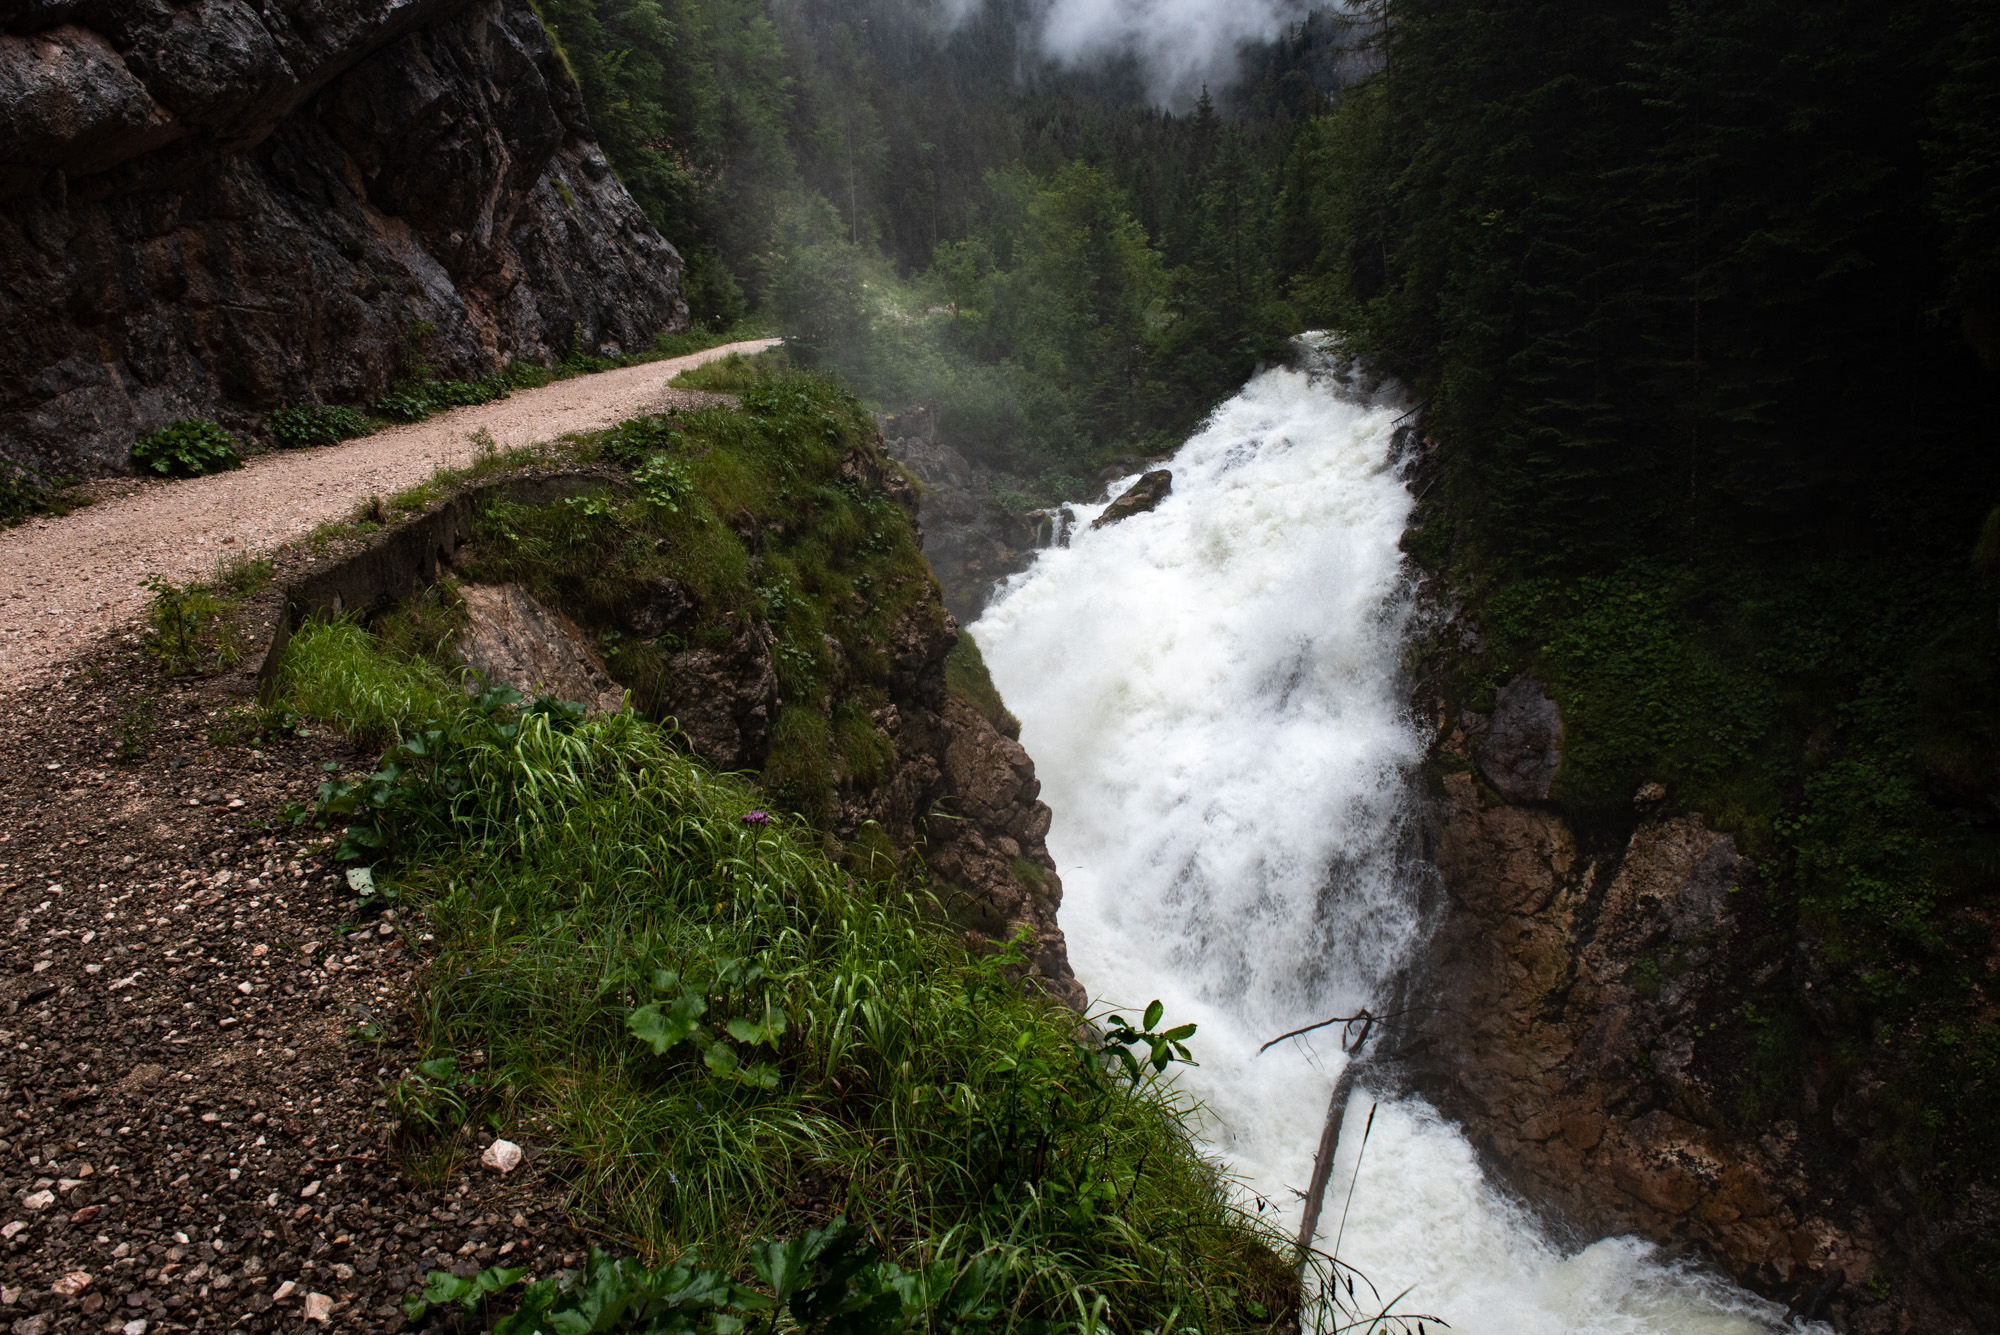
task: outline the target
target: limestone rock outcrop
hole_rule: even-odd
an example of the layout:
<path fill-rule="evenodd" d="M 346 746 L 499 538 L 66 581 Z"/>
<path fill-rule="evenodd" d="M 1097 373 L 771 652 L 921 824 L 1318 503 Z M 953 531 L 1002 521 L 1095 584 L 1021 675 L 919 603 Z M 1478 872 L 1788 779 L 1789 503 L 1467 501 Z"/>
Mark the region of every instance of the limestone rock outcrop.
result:
<path fill-rule="evenodd" d="M 457 642 L 459 657 L 485 685 L 509 685 L 529 699 L 544 695 L 580 703 L 597 712 L 616 712 L 623 704 L 624 692 L 613 682 L 582 637 L 519 585 L 463 585 L 458 590 L 470 620 Z"/>
<path fill-rule="evenodd" d="M 1789 972 L 1811 998 L 1809 951 L 1772 927 L 1753 863 L 1696 813 L 1656 814 L 1665 790 L 1653 783 L 1641 791 L 1630 832 L 1582 831 L 1546 802 L 1560 727 L 1540 686 L 1523 677 L 1503 691 L 1493 716 L 1440 717 L 1427 810 L 1427 842 L 1445 897 L 1390 1068 L 1464 1126 L 1492 1169 L 1574 1238 L 1630 1233 L 1699 1253 L 1752 1288 L 1860 1332 L 1984 1328 L 1935 1300 L 1937 1257 L 1979 1222 L 1980 1205 L 1946 1220 L 1895 1175 L 1894 1160 L 1873 1126 L 1864 1081 L 1842 1071 L 1840 1055 L 1757 1008 L 1755 992 Z M 1761 1066 L 1775 1062 L 1803 1068 L 1804 1113 L 1765 1118 L 1746 1112 Z M 1845 1084 L 1850 1092 L 1829 1106 L 1813 1101 Z M 1922 1282 L 1888 1284 L 1896 1272 Z"/>
<path fill-rule="evenodd" d="M 579 93 L 526 0 L 191 0 L 7 0 L 0 4 L 0 437 L 0 456 L 47 472 L 110 473 L 126 468 L 133 438 L 179 416 L 207 416 L 254 436 L 261 411 L 297 402 L 373 402 L 415 352 L 449 375 L 482 376 L 517 358 L 544 363 L 578 346 L 590 353 L 643 346 L 658 330 L 685 326 L 678 254 L 637 209 L 593 141 Z"/>
<path fill-rule="evenodd" d="M 745 621 L 722 648 L 694 648 L 675 653 L 668 663 L 668 705 L 692 750 L 722 769 L 748 769 L 760 766 L 768 748 L 769 730 L 778 710 L 778 680 L 770 653 L 772 634 L 762 621 Z"/>
<path fill-rule="evenodd" d="M 1524 673 L 1497 691 L 1495 709 L 1475 754 L 1481 772 L 1501 795 L 1514 802 L 1547 801 L 1560 763 L 1562 728 L 1560 713 L 1540 682 Z"/>

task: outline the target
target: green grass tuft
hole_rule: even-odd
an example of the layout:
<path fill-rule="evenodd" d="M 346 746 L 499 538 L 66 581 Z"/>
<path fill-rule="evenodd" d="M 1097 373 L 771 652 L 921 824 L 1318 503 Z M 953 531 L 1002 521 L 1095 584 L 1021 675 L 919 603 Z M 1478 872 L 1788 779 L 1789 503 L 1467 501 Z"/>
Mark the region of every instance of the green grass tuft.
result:
<path fill-rule="evenodd" d="M 985 665 L 977 643 L 969 631 L 962 629 L 947 659 L 946 672 L 947 687 L 953 697 L 968 705 L 988 720 L 999 731 L 1010 738 L 1019 739 L 1020 722 L 1007 708 Z"/>
<path fill-rule="evenodd" d="M 376 619 L 372 630 L 392 649 L 411 658 L 427 661 L 450 677 L 456 677 L 461 667 L 454 648 L 458 639 L 469 623 L 469 616 L 455 582 L 446 577 L 408 597 Z"/>
<path fill-rule="evenodd" d="M 672 386 L 720 393 L 739 393 L 789 368 L 792 361 L 781 346 L 748 356 L 741 353 L 732 353 L 681 372 L 669 382 Z"/>
<path fill-rule="evenodd" d="M 430 721 L 451 716 L 464 696 L 457 684 L 435 665 L 415 657 L 391 658 L 378 640 L 349 621 L 314 624 L 300 631 L 286 654 L 280 676 L 281 689 L 301 713 L 334 722 L 360 745 L 379 745 L 400 739 Z"/>

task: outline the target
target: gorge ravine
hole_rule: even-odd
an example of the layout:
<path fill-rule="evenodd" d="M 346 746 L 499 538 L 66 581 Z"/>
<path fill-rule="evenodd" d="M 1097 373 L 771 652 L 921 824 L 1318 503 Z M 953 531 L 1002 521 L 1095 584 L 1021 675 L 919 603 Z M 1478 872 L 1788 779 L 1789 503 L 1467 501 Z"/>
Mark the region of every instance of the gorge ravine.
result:
<path fill-rule="evenodd" d="M 1397 543 L 1412 502 L 1397 469 L 1396 429 L 1409 407 L 1309 347 L 1301 369 L 1267 370 L 1221 407 L 1172 460 L 1173 494 L 1150 515 L 1092 532 L 1086 506 L 1069 547 L 1045 550 L 1030 570 L 1006 583 L 973 630 L 1035 756 L 1056 821 L 1048 840 L 1068 890 L 1062 916 L 1077 977 L 1102 1004 L 1137 1007 L 1161 997 L 1170 1023 L 1200 1023 L 1183 1089 L 1203 1104 L 1206 1141 L 1240 1179 L 1247 1199 L 1296 1226 L 1299 1196 L 1342 1054 L 1333 1039 L 1299 1040 L 1257 1056 L 1258 1044 L 1297 1026 L 1373 1003 L 1423 938 L 1425 868 L 1416 854 L 1413 773 L 1426 741 L 1407 711 L 1399 666 L 1416 607 Z M 1320 1239 L 1391 1294 L 1411 1286 L 1401 1305 L 1479 1332 L 1748 1331 L 1782 1325 L 1784 1309 L 1628 1237 L 1567 1251 L 1485 1180 L 1467 1139 L 1421 1101 L 1381 1098 L 1358 1177 L 1354 1157 L 1374 1097 L 1364 1080 L 1351 1106 Z"/>

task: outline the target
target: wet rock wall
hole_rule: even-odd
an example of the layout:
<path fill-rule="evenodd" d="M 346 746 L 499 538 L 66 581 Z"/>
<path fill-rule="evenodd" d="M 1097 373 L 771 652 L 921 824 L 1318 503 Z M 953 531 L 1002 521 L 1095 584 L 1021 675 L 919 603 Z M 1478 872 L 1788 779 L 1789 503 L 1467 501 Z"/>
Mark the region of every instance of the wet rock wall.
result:
<path fill-rule="evenodd" d="M 0 0 L 0 457 L 47 471 L 97 475 L 124 470 L 133 438 L 180 416 L 207 416 L 254 436 L 261 411 L 297 402 L 371 403 L 417 353 L 448 375 L 483 376 L 518 358 L 545 364 L 574 348 L 601 353 L 633 349 L 686 321 L 677 251 L 646 221 L 594 143 L 577 89 L 526 0 L 197 0 L 193 3 Z"/>
<path fill-rule="evenodd" d="M 1808 1008 L 1814 1003 L 1811 943 L 1776 923 L 1751 860 L 1696 812 L 1667 813 L 1659 784 L 1642 787 L 1625 830 L 1578 827 L 1550 797 L 1563 737 L 1559 711 L 1530 677 L 1504 686 L 1492 716 L 1437 707 L 1425 805 L 1427 848 L 1443 892 L 1428 955 L 1411 982 L 1390 1069 L 1464 1126 L 1490 1168 L 1576 1244 L 1627 1232 L 1706 1260 L 1750 1287 L 1849 1332 L 1990 1330 L 1994 1314 L 1941 1271 L 1942 1258 L 1990 1224 L 1994 1202 L 1931 1200 L 1900 1170 L 1885 1128 L 1881 1078 L 1813 1036 L 1757 1009 L 1759 991 L 1788 978 Z M 1777 1062 L 1807 1091 L 1802 1103 L 1762 1112 L 1755 1097 L 1761 1070 Z"/>

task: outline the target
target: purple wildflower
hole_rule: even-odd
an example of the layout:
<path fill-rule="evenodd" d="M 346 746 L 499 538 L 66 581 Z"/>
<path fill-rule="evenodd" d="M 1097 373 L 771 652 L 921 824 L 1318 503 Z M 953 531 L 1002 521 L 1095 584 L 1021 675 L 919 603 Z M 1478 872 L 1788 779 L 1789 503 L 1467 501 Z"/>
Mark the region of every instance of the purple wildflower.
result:
<path fill-rule="evenodd" d="M 760 810 L 754 810 L 744 814 L 741 818 L 744 823 L 757 826 L 764 826 L 770 824 L 771 818 L 769 814 Z"/>

